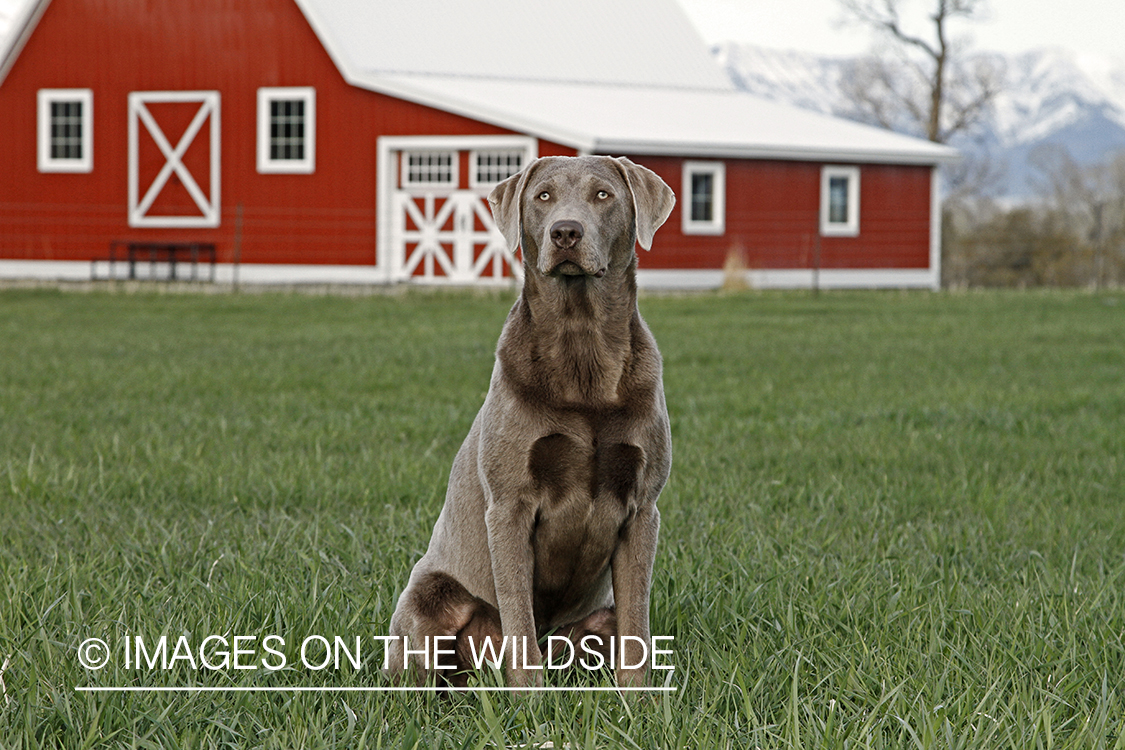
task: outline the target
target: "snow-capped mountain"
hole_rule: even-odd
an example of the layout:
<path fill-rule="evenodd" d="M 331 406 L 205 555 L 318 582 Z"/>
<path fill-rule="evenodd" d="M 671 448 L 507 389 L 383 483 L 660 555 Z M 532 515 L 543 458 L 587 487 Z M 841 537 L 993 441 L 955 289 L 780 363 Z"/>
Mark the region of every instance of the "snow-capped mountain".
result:
<path fill-rule="evenodd" d="M 970 157 L 985 157 L 1005 170 L 998 194 L 1017 199 L 1033 195 L 1039 176 L 1030 159 L 1032 153 L 1048 145 L 1065 147 L 1076 163 L 1087 164 L 1108 160 L 1118 150 L 1125 150 L 1125 62 L 1077 56 L 1064 50 L 1046 49 L 1008 57 L 986 52 L 996 69 L 1003 71 L 1002 87 L 991 112 L 974 132 L 957 137 L 952 142 Z M 841 91 L 841 79 L 855 60 L 729 43 L 712 48 L 717 61 L 738 87 L 756 95 L 831 114 L 847 116 L 851 108 Z"/>

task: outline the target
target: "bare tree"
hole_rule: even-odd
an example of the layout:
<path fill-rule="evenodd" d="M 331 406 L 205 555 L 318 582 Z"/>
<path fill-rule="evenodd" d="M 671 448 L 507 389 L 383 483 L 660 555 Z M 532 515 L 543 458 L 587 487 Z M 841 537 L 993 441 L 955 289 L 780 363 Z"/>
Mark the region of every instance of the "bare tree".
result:
<path fill-rule="evenodd" d="M 968 55 L 964 44 L 951 39 L 948 24 L 955 19 L 975 19 L 982 13 L 984 0 L 931 0 L 934 7 L 927 17 L 928 34 L 916 34 L 908 31 L 901 15 L 900 0 L 839 0 L 851 20 L 877 31 L 890 45 L 891 55 L 872 55 L 859 59 L 842 78 L 843 91 L 854 107 L 853 116 L 892 129 L 916 132 L 935 142 L 945 143 L 956 133 L 969 130 L 983 118 L 1000 89 L 1004 73 L 1001 62 L 996 58 L 984 55 Z"/>
<path fill-rule="evenodd" d="M 1111 284 L 1120 284 L 1125 270 L 1125 152 L 1105 163 L 1079 165 L 1064 146 L 1050 144 L 1036 147 L 1029 156 L 1030 162 L 1040 175 L 1038 186 L 1043 202 L 1043 211 L 1053 216 L 1072 238 L 1076 255 L 1086 259 L 1089 283 L 1096 288 Z"/>

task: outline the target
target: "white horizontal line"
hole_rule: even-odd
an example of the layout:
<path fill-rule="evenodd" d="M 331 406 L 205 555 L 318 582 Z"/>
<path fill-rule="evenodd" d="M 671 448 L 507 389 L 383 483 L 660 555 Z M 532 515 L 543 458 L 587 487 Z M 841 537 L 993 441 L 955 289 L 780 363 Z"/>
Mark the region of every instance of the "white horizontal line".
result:
<path fill-rule="evenodd" d="M 73 689 L 77 692 L 129 692 L 133 693 L 154 692 L 331 692 L 646 692 L 676 692 L 678 687 L 568 687 L 556 686 L 534 687 L 508 687 L 510 686 L 457 688 L 451 687 L 405 687 L 401 686 L 375 687 L 342 686 L 332 687 L 304 686 L 160 686 L 147 687 L 127 686 L 77 686 Z"/>

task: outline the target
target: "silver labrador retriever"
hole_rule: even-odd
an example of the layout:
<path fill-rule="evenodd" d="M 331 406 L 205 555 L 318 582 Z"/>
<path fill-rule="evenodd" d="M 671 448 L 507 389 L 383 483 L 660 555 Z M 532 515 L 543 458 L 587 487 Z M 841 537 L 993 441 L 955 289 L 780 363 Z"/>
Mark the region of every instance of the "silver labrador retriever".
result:
<path fill-rule="evenodd" d="M 643 657 L 649 643 L 649 595 L 659 524 L 656 501 L 671 469 L 670 435 L 657 345 L 637 309 L 635 243 L 647 249 L 676 202 L 672 190 L 654 173 L 622 157 L 543 157 L 496 187 L 489 197 L 496 222 L 512 249 L 522 245 L 526 281 L 501 333 L 488 395 L 454 461 L 444 504 L 425 555 L 416 563 L 392 617 L 387 662 L 392 677 L 410 668 L 420 682 L 431 674 L 462 687 L 486 637 L 507 650 L 503 659 L 510 685 L 541 685 L 543 655 L 536 639 L 553 634 L 594 645 L 606 657 L 614 637 L 618 685 L 643 685 L 646 672 Z"/>

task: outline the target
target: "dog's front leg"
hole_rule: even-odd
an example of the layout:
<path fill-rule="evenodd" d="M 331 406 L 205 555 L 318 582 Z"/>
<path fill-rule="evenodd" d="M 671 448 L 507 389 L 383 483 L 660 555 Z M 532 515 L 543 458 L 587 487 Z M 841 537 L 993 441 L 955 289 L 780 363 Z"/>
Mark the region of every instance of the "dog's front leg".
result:
<path fill-rule="evenodd" d="M 503 635 L 507 643 L 505 653 L 506 671 L 509 683 L 518 687 L 543 685 L 541 653 L 537 643 L 532 600 L 534 564 L 531 536 L 534 520 L 533 505 L 513 494 L 502 497 L 491 497 L 485 517 L 498 607 L 500 614 Z"/>
<path fill-rule="evenodd" d="M 647 671 L 650 642 L 649 614 L 651 581 L 659 530 L 659 513 L 654 503 L 640 508 L 629 523 L 612 559 L 612 581 L 616 609 L 618 641 L 618 659 L 616 675 L 618 687 L 644 686 Z M 641 639 L 638 641 L 623 636 L 631 636 Z"/>

